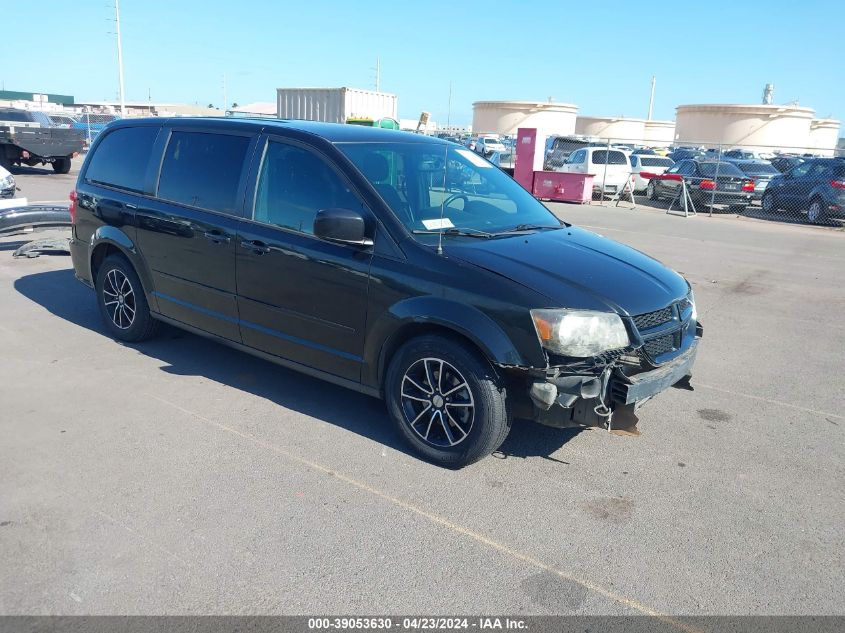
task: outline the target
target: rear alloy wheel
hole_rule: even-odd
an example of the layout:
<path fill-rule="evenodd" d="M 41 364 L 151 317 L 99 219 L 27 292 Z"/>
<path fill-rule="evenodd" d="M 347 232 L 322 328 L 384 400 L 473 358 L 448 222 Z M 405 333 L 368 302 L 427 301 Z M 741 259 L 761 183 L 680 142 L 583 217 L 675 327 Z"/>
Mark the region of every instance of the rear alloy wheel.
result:
<path fill-rule="evenodd" d="M 111 255 L 104 260 L 97 271 L 96 288 L 98 304 L 105 325 L 112 337 L 127 342 L 139 342 L 152 337 L 157 331 L 159 322 L 152 317 L 140 280 L 130 263 L 122 255 Z"/>
<path fill-rule="evenodd" d="M 385 383 L 385 394 L 389 412 L 399 431 L 416 452 L 426 459 L 441 466 L 457 468 L 469 464 L 490 454 L 501 445 L 510 429 L 510 418 L 507 411 L 505 391 L 492 367 L 472 349 L 458 340 L 432 335 L 412 339 L 397 352 L 389 368 Z"/>
<path fill-rule="evenodd" d="M 767 213 L 772 213 L 778 210 L 777 209 L 774 194 L 770 192 L 766 192 L 763 196 L 761 202 L 761 206 L 763 211 Z"/>
<path fill-rule="evenodd" d="M 822 200 L 818 198 L 814 198 L 811 202 L 808 211 L 808 221 L 813 224 L 820 224 L 825 222 L 826 218 L 825 209 Z"/>
<path fill-rule="evenodd" d="M 647 186 L 646 191 L 647 197 L 651 200 L 655 201 L 659 200 L 659 196 L 657 195 L 655 183 L 651 180 L 650 180 Z"/>

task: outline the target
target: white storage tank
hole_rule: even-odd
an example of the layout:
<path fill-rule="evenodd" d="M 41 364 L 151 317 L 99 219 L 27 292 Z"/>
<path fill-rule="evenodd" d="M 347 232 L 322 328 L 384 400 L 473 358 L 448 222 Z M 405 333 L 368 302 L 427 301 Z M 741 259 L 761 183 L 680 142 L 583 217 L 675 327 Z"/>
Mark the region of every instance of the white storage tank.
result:
<path fill-rule="evenodd" d="M 567 135 L 574 133 L 578 106 L 571 104 L 548 102 L 516 101 L 478 101 L 473 104 L 473 118 L 472 129 L 474 134 L 515 135 L 519 127 L 537 128 L 540 135 L 560 134 Z"/>
<path fill-rule="evenodd" d="M 667 147 L 673 144 L 675 137 L 675 121 L 646 120 L 644 126 L 644 135 L 645 145 L 659 147 Z"/>
<path fill-rule="evenodd" d="M 610 139 L 615 141 L 630 142 L 637 141 L 642 142 L 645 136 L 644 124 L 646 120 L 633 118 L 617 117 L 595 117 L 577 116 L 575 132 L 580 135 L 602 139 Z"/>
<path fill-rule="evenodd" d="M 277 116 L 282 119 L 296 119 L 337 123 L 345 123 L 350 118 L 369 118 L 375 120 L 387 117 L 397 120 L 397 96 L 392 94 L 353 88 L 343 87 L 339 88 L 277 88 Z"/>
<path fill-rule="evenodd" d="M 807 147 L 809 152 L 826 156 L 833 156 L 839 140 L 840 121 L 832 119 L 815 119 L 811 121 L 809 142 Z"/>
<path fill-rule="evenodd" d="M 675 142 L 680 145 L 735 146 L 763 151 L 775 149 L 804 152 L 810 140 L 810 128 L 814 112 L 811 108 L 790 105 L 696 104 L 677 106 Z"/>

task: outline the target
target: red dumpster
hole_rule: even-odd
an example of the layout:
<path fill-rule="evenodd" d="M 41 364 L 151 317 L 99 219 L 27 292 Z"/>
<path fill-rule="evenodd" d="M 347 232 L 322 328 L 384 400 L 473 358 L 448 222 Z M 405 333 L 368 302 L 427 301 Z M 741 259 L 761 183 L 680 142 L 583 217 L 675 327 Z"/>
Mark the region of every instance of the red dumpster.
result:
<path fill-rule="evenodd" d="M 569 173 L 548 171 L 534 171 L 532 194 L 539 199 L 584 203 L 591 202 L 592 196 L 594 174 Z"/>

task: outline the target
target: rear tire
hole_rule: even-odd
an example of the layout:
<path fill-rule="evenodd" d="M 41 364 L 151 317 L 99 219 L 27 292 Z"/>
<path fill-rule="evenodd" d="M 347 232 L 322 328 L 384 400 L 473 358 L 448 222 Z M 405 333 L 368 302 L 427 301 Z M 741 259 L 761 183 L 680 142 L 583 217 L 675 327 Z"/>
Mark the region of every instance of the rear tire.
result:
<path fill-rule="evenodd" d="M 821 198 L 815 197 L 810 203 L 807 215 L 808 221 L 813 224 L 823 224 L 827 223 L 827 220 L 824 202 Z"/>
<path fill-rule="evenodd" d="M 458 468 L 472 463 L 494 452 L 504 441 L 511 427 L 511 419 L 507 408 L 505 387 L 491 365 L 474 349 L 457 339 L 436 335 L 426 335 L 411 340 L 396 352 L 390 364 L 385 381 L 385 398 L 390 416 L 402 436 L 418 455 L 431 462 L 447 468 Z"/>
<path fill-rule="evenodd" d="M 58 158 L 53 161 L 52 166 L 53 171 L 58 174 L 66 174 L 70 172 L 72 157 L 65 157 L 63 158 Z"/>
<path fill-rule="evenodd" d="M 110 255 L 102 263 L 97 272 L 95 286 L 98 304 L 106 328 L 112 337 L 127 342 L 138 342 L 152 338 L 157 334 L 160 323 L 152 317 L 139 277 L 127 259 L 121 255 Z"/>

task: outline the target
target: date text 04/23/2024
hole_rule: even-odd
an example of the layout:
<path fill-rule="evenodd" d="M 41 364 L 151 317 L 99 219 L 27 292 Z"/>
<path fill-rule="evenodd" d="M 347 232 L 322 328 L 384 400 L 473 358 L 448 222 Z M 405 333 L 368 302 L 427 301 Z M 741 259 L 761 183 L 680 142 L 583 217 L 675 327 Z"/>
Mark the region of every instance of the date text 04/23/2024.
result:
<path fill-rule="evenodd" d="M 487 617 L 468 618 L 464 617 L 405 617 L 401 618 L 379 617 L 320 617 L 308 619 L 308 630 L 385 630 L 394 629 L 406 631 L 427 630 L 467 630 L 471 629 L 484 630 L 526 630 L 527 626 L 524 620 L 511 618 Z"/>

